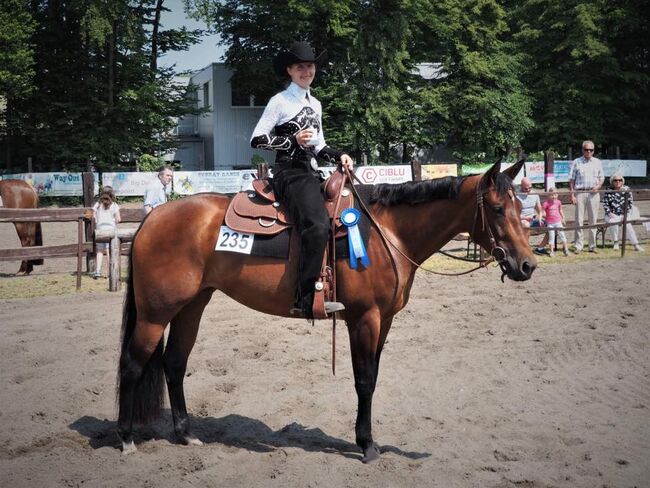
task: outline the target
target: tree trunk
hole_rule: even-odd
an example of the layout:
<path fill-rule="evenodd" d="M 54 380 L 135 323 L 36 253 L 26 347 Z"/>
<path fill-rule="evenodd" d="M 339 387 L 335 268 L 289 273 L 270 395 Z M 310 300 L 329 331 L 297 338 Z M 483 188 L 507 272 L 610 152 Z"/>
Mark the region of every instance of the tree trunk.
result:
<path fill-rule="evenodd" d="M 158 44 L 158 35 L 160 24 L 161 11 L 163 6 L 164 0 L 157 0 L 155 11 L 155 15 L 153 23 L 152 40 L 152 48 L 151 52 L 150 69 L 154 74 L 157 70 Z"/>
<path fill-rule="evenodd" d="M 107 67 L 108 71 L 107 78 L 108 76 L 107 85 L 107 96 L 108 112 L 112 111 L 114 104 L 114 80 L 115 76 L 114 69 L 114 56 L 116 32 L 115 31 L 117 27 L 116 22 L 113 22 L 113 28 L 107 39 Z"/>

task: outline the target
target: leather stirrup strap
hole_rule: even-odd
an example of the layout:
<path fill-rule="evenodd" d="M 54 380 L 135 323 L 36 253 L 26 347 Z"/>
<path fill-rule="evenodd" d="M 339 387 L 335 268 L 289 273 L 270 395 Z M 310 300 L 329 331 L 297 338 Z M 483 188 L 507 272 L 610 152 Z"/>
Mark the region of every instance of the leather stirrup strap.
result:
<path fill-rule="evenodd" d="M 349 176 L 349 172 L 344 171 L 340 163 L 339 163 L 336 171 L 341 171 L 345 177 L 343 183 L 341 184 L 337 193 L 333 216 L 331 223 L 331 229 L 329 242 L 331 251 L 329 254 L 331 266 L 332 282 L 331 292 L 333 301 L 337 301 L 337 289 L 336 282 L 337 278 L 336 269 L 336 219 L 339 214 L 342 193 L 347 183 L 353 184 Z M 336 314 L 332 314 L 332 372 L 335 377 L 336 340 Z"/>

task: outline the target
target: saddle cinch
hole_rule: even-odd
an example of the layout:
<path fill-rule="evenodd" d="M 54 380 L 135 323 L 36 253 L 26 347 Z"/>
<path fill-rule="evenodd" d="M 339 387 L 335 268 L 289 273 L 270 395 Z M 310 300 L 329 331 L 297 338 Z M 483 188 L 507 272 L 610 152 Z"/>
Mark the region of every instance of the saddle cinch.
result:
<path fill-rule="evenodd" d="M 271 182 L 267 179 L 257 179 L 252 182 L 253 189 L 237 193 L 233 198 L 226 212 L 225 219 L 225 224 L 232 229 L 243 233 L 270 236 L 275 235 L 293 226 L 289 215 L 283 204 L 277 200 L 272 188 Z M 335 219 L 336 237 L 346 236 L 348 228 L 340 222 L 341 211 L 353 205 L 353 195 L 351 189 L 344 186 L 346 179 L 345 175 L 336 170 L 322 185 L 325 200 L 325 204 L 330 220 Z"/>
<path fill-rule="evenodd" d="M 253 190 L 240 192 L 234 196 L 226 212 L 225 219 L 225 224 L 232 229 L 243 233 L 270 236 L 276 235 L 294 226 L 285 208 L 276 198 L 269 180 L 264 179 L 253 180 Z M 351 188 L 345 186 L 346 176 L 339 171 L 335 171 L 322 185 L 326 208 L 331 222 L 334 218 L 335 228 L 335 238 L 345 236 L 348 228 L 342 224 L 340 217 L 342 210 L 351 207 L 353 203 L 353 196 Z M 331 314 L 326 309 L 326 303 L 335 301 L 335 274 L 333 270 L 333 257 L 326 248 L 319 280 L 315 285 L 314 301 L 312 311 L 313 319 L 326 319 Z"/>

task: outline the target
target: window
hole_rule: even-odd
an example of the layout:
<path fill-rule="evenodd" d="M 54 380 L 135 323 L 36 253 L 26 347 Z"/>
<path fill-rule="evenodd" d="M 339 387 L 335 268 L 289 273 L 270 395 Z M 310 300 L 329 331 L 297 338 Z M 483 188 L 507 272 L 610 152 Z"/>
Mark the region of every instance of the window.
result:
<path fill-rule="evenodd" d="M 256 87 L 251 90 L 238 89 L 237 84 L 231 82 L 232 104 L 233 107 L 265 107 L 268 101 L 275 92 L 275 88 L 266 86 Z"/>
<path fill-rule="evenodd" d="M 203 107 L 208 108 L 206 107 L 210 107 L 209 86 L 209 82 L 207 82 L 203 84 Z"/>

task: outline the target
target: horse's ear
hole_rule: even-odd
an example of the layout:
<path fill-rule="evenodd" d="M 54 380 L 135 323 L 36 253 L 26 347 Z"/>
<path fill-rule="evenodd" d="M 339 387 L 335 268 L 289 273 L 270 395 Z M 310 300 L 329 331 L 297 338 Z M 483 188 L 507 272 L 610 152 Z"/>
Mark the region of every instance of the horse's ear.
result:
<path fill-rule="evenodd" d="M 499 158 L 493 166 L 484 174 L 483 179 L 486 182 L 492 182 L 492 183 L 496 181 L 496 176 L 499 174 L 501 165 L 501 158 Z"/>
<path fill-rule="evenodd" d="M 518 175 L 522 168 L 526 160 L 526 155 L 524 154 L 520 160 L 516 163 L 510 167 L 503 171 L 503 173 L 507 175 L 509 177 L 514 181 L 517 175 Z"/>

